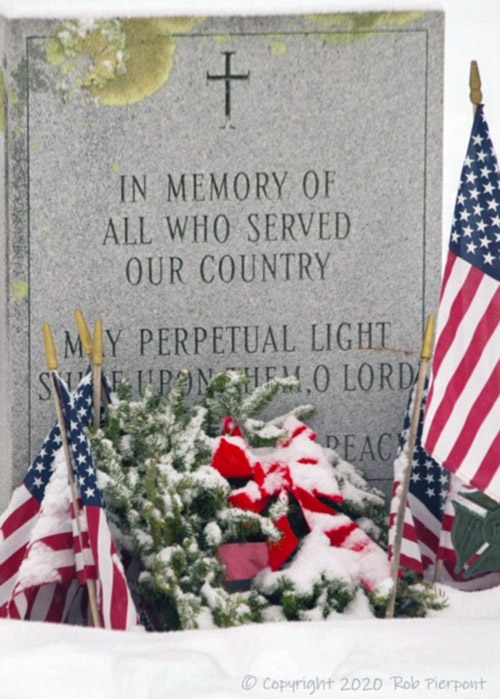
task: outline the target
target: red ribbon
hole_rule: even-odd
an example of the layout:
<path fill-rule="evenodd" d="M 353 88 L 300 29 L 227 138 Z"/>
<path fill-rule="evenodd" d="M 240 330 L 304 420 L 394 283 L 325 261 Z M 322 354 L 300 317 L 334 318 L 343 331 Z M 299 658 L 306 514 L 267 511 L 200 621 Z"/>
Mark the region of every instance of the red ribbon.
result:
<path fill-rule="evenodd" d="M 287 464 L 277 461 L 265 466 L 257 460 L 252 463 L 248 455 L 248 448 L 242 437 L 242 433 L 230 418 L 224 420 L 224 433 L 228 436 L 223 436 L 213 459 L 212 466 L 227 478 L 252 478 L 257 487 L 256 497 L 252 497 L 249 492 L 237 491 L 229 497 L 230 504 L 235 507 L 260 513 L 265 509 L 273 498 L 292 495 L 300 505 L 305 520 L 311 530 L 308 520 L 308 512 L 336 515 L 334 511 L 320 500 L 318 496 L 325 497 L 335 502 L 343 502 L 343 496 L 322 493 L 315 489 L 310 492 L 295 484 Z M 273 523 L 281 533 L 281 539 L 277 542 L 268 541 L 269 561 L 272 571 L 279 570 L 298 547 L 299 540 L 293 531 L 287 516 L 283 516 Z M 304 425 L 300 425 L 293 432 L 289 439 L 278 447 L 284 449 L 290 446 L 295 439 L 309 429 Z M 319 463 L 315 458 L 304 457 L 297 460 L 299 463 L 313 467 Z M 309 437 L 312 441 L 316 440 L 316 435 L 310 431 Z"/>

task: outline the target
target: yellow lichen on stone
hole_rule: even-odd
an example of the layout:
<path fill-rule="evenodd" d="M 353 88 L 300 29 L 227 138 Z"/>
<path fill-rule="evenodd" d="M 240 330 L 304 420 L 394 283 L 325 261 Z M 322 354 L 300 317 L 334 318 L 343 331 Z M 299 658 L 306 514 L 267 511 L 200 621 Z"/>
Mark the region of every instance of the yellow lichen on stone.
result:
<path fill-rule="evenodd" d="M 92 94 L 100 98 L 102 104 L 110 106 L 122 106 L 139 102 L 156 92 L 169 78 L 173 65 L 173 60 L 175 49 L 175 39 L 164 29 L 159 20 L 145 19 L 123 20 L 122 27 L 125 37 L 125 43 L 127 55 L 125 72 L 103 85 L 95 85 L 90 88 Z"/>
<path fill-rule="evenodd" d="M 168 79 L 172 70 L 175 47 L 175 35 L 188 33 L 203 20 L 199 18 L 174 18 L 136 18 L 121 20 L 97 20 L 91 23 L 67 22 L 58 27 L 53 37 L 47 41 L 47 59 L 52 65 L 57 66 L 63 75 L 69 73 L 72 64 L 78 72 L 74 85 L 90 92 L 102 104 L 108 106 L 122 106 L 138 102 L 155 93 Z"/>
<path fill-rule="evenodd" d="M 71 61 L 65 61 L 61 66 L 61 71 L 63 75 L 65 74 L 72 73 L 76 72 L 77 69 L 75 63 Z"/>
<path fill-rule="evenodd" d="M 30 145 L 30 149 L 32 152 L 36 152 L 39 150 L 40 146 L 38 143 L 31 143 Z"/>
<path fill-rule="evenodd" d="M 66 61 L 66 56 L 65 52 L 64 47 L 60 40 L 55 37 L 52 37 L 46 40 L 46 52 L 47 60 L 51 65 L 55 66 L 59 66 Z"/>
<path fill-rule="evenodd" d="M 16 91 L 12 91 L 9 95 L 9 100 L 12 105 L 14 105 L 18 104 L 19 100 L 19 95 Z"/>
<path fill-rule="evenodd" d="M 411 12 L 366 12 L 308 15 L 308 20 L 317 26 L 335 33 L 321 33 L 320 37 L 327 43 L 336 44 L 344 44 L 369 38 L 381 33 L 377 30 L 383 27 L 389 28 L 403 26 L 419 19 L 425 15 L 425 11 L 415 11 Z"/>
<path fill-rule="evenodd" d="M 118 173 L 119 173 L 121 169 L 121 165 L 117 162 L 115 162 L 112 164 L 112 168 L 113 172 Z"/>
<path fill-rule="evenodd" d="M 213 35 L 212 38 L 214 42 L 223 44 L 228 42 L 230 40 L 230 36 L 226 34 L 219 34 L 217 35 Z"/>
<path fill-rule="evenodd" d="M 273 42 L 270 46 L 270 52 L 273 57 L 280 57 L 284 56 L 287 52 L 288 50 L 288 46 L 284 43 L 277 43 Z"/>
<path fill-rule="evenodd" d="M 0 132 L 4 132 L 6 124 L 6 92 L 4 75 L 2 70 L 0 68 Z"/>
<path fill-rule="evenodd" d="M 29 291 L 29 286 L 27 282 L 23 281 L 17 281 L 12 283 L 12 293 L 14 300 L 22 300 L 28 297 Z"/>

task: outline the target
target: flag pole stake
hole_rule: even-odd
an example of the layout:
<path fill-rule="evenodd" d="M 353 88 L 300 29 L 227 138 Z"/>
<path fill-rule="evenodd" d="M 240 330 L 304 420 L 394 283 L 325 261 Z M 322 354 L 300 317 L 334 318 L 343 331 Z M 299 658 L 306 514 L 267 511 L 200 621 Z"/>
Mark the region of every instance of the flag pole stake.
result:
<path fill-rule="evenodd" d="M 412 466 L 412 459 L 415 447 L 425 382 L 427 377 L 428 364 L 432 356 L 435 330 L 435 318 L 431 315 L 428 320 L 421 351 L 421 360 L 417 386 L 414 401 L 411 425 L 407 448 L 407 462 L 399 489 L 399 503 L 396 520 L 391 571 L 393 586 L 386 610 L 386 618 L 393 618 L 394 616 L 401 551 L 405 516 Z"/>
<path fill-rule="evenodd" d="M 94 429 L 99 429 L 100 425 L 101 402 L 102 394 L 102 374 L 103 352 L 103 334 L 102 321 L 99 317 L 95 322 L 93 343 L 92 362 L 92 367 L 94 376 L 93 391 L 93 425 Z"/>
<path fill-rule="evenodd" d="M 67 469 L 71 497 L 74 510 L 81 550 L 83 551 L 82 529 L 80 519 L 80 511 L 78 503 L 78 496 L 76 483 L 74 478 L 71 455 L 69 445 L 69 441 L 60 398 L 57 385 L 56 374 L 58 367 L 58 361 L 52 333 L 49 324 L 45 323 L 43 327 L 44 342 L 47 365 L 51 378 L 56 411 Z M 97 602 L 95 584 L 95 580 L 87 580 L 86 583 L 88 591 L 90 608 L 94 627 L 102 627 Z"/>

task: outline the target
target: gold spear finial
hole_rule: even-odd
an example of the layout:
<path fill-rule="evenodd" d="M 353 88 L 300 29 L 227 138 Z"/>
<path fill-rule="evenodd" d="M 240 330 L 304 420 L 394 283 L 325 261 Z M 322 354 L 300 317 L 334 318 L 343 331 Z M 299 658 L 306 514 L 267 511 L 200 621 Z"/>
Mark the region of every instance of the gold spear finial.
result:
<path fill-rule="evenodd" d="M 100 317 L 95 321 L 93 342 L 92 361 L 93 366 L 101 366 L 103 363 L 103 334 L 102 321 Z"/>
<path fill-rule="evenodd" d="M 421 353 L 421 359 L 426 360 L 430 360 L 432 356 L 434 343 L 435 327 L 435 318 L 432 314 L 428 319 Z"/>
<path fill-rule="evenodd" d="M 49 371 L 54 371 L 58 369 L 58 362 L 55 345 L 53 337 L 49 323 L 44 323 L 43 327 L 43 331 L 44 343 L 47 365 Z"/>
<path fill-rule="evenodd" d="M 79 334 L 84 352 L 87 356 L 91 357 L 93 353 L 93 346 L 92 337 L 82 311 L 78 308 L 75 312 L 75 317 L 78 329 Z"/>
<path fill-rule="evenodd" d="M 477 108 L 482 102 L 483 97 L 481 90 L 481 81 L 477 61 L 473 60 L 471 62 L 469 83 L 470 87 L 470 100 L 474 106 L 474 110 L 477 110 Z"/>

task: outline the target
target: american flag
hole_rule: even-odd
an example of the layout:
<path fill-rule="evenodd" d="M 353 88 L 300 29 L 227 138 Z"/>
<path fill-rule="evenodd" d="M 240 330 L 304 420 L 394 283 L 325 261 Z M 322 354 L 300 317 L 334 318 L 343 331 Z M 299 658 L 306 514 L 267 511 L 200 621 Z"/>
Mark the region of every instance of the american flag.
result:
<path fill-rule="evenodd" d="M 67 423 L 68 436 L 75 470 L 75 476 L 82 503 L 80 522 L 86 522 L 87 532 L 84 526 L 80 526 L 80 552 L 83 556 L 83 577 L 95 579 L 97 588 L 97 599 L 104 628 L 119 629 L 131 629 L 137 627 L 137 613 L 126 580 L 125 573 L 109 530 L 101 491 L 97 479 L 97 474 L 82 420 L 85 417 L 63 382 L 59 378 L 58 389 Z"/>
<path fill-rule="evenodd" d="M 130 628 L 136 625 L 136 616 L 122 569 L 109 533 L 93 463 L 84 429 L 92 422 L 93 374 L 88 373 L 82 380 L 73 399 L 64 383 L 56 376 L 56 383 L 66 416 L 77 483 L 80 487 L 82 512 L 79 529 L 71 501 L 59 425 L 52 429 L 21 485 L 14 493 L 10 505 L 0 520 L 0 616 L 36 620 L 77 623 L 82 621 L 83 594 L 81 585 L 88 579 L 96 579 L 102 605 L 101 612 L 104 626 L 108 628 Z"/>
<path fill-rule="evenodd" d="M 424 412 L 427 392 L 427 387 L 424 392 L 420 413 L 414 452 L 412 456 L 410 481 L 405 513 L 402 543 L 401 548 L 400 565 L 427 577 L 431 577 L 438 557 L 447 553 L 439 547 L 447 545 L 440 541 L 445 505 L 447 497 L 450 477 L 435 460 L 428 455 L 422 446 L 421 441 Z M 405 417 L 398 454 L 394 464 L 394 489 L 391 505 L 389 535 L 389 558 L 393 557 L 393 545 L 402 478 L 408 463 L 408 442 L 416 390 L 415 385 L 411 392 Z"/>
<path fill-rule="evenodd" d="M 457 197 L 447 262 L 442 285 L 437 327 L 437 338 L 432 370 L 433 374 L 427 403 L 422 442 L 427 452 L 464 482 L 472 485 L 496 499 L 500 500 L 500 172 L 481 105 L 476 113 Z"/>

